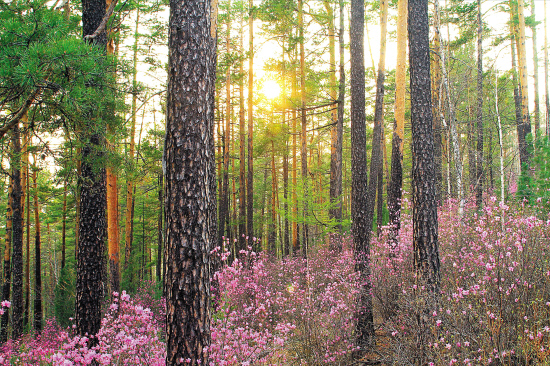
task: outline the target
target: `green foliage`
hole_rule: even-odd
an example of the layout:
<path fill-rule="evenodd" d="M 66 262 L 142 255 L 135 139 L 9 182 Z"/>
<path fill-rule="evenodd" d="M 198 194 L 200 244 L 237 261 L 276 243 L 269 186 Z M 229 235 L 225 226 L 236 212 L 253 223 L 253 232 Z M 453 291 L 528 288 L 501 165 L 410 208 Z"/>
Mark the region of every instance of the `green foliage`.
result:
<path fill-rule="evenodd" d="M 550 211 L 550 142 L 546 136 L 543 136 L 534 140 L 534 152 L 531 159 L 529 168 L 523 169 L 518 183 L 517 198 L 521 200 L 525 199 L 531 204 L 538 207 L 542 219 L 547 219 L 548 212 Z M 527 143 L 531 144 L 532 140 L 528 139 Z"/>
<path fill-rule="evenodd" d="M 76 272 L 74 259 L 68 259 L 66 265 L 60 272 L 59 280 L 55 290 L 55 313 L 56 319 L 63 327 L 70 326 L 72 323 L 71 318 L 74 317 L 75 305 L 76 281 Z"/>

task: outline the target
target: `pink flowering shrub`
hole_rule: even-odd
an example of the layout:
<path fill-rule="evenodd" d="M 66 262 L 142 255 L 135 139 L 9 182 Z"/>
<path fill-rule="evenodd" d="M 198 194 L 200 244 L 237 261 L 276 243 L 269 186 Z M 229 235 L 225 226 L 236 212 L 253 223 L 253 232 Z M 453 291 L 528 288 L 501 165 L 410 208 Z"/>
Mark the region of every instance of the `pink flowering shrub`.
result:
<path fill-rule="evenodd" d="M 17 341 L 10 341 L 0 349 L 0 365 L 89 365 L 95 360 L 101 365 L 164 365 L 165 351 L 165 345 L 159 340 L 160 326 L 154 319 L 151 310 L 131 300 L 129 295 L 124 292 L 119 296 L 115 293 L 114 300 L 102 321 L 100 330 L 96 336 L 97 340 L 97 346 L 89 347 L 88 337 L 73 336 L 69 331 L 60 328 L 54 320 L 48 320 L 42 333 L 35 338 L 26 336 Z"/>
<path fill-rule="evenodd" d="M 471 205 L 466 209 L 463 219 L 459 219 L 455 202 L 449 202 L 439 213 L 439 234 L 441 269 L 441 295 L 436 306 L 426 318 L 425 311 L 419 304 L 414 277 L 412 253 L 412 224 L 410 216 L 404 216 L 397 259 L 390 259 L 385 235 L 374 241 L 373 261 L 374 291 L 377 310 L 386 315 L 383 326 L 391 336 L 393 359 L 399 364 L 411 362 L 419 356 L 419 341 L 423 336 L 426 341 L 424 353 L 432 365 L 453 365 L 542 364 L 550 360 L 550 293 L 548 253 L 548 244 L 550 236 L 550 221 L 542 220 L 532 215 L 536 208 L 519 205 L 514 206 L 500 205 L 493 196 L 479 213 Z"/>
<path fill-rule="evenodd" d="M 335 256 L 325 250 L 311 253 L 307 260 L 300 257 L 290 257 L 281 261 L 251 252 L 241 251 L 242 261 L 237 260 L 231 265 L 226 265 L 217 274 L 221 294 L 218 308 L 213 318 L 211 356 L 214 365 L 232 365 L 304 363 L 311 364 L 342 362 L 348 357 L 351 350 L 353 299 L 356 278 L 353 273 L 353 263 L 351 249 L 347 247 L 341 256 Z"/>

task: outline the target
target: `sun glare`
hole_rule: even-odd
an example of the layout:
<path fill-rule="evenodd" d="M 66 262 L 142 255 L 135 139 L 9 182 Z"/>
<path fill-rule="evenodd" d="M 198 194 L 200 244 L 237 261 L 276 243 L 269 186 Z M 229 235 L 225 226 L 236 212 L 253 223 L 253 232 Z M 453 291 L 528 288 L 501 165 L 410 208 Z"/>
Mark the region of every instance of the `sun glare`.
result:
<path fill-rule="evenodd" d="M 264 94 L 266 98 L 270 99 L 271 100 L 275 99 L 280 96 L 281 92 L 281 88 L 278 82 L 274 80 L 270 79 L 269 79 L 265 81 L 264 80 L 262 87 L 262 94 Z"/>

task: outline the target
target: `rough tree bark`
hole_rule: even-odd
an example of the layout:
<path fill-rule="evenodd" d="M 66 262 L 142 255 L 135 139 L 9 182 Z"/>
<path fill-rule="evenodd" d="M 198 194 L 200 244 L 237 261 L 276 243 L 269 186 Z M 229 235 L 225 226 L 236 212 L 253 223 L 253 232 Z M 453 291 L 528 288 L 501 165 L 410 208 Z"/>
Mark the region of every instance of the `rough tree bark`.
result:
<path fill-rule="evenodd" d="M 4 280 L 2 288 L 2 301 L 10 301 L 11 279 L 11 257 L 12 235 L 12 228 L 13 218 L 12 214 L 13 198 L 12 196 L 13 192 L 13 179 L 10 173 L 9 181 L 7 210 L 6 215 L 6 224 L 5 243 L 3 259 L 3 267 Z M 8 338 L 9 311 L 5 311 L 1 318 L 0 341 L 0 345 L 6 342 Z"/>
<path fill-rule="evenodd" d="M 433 125 L 431 103 L 429 48 L 428 0 L 409 0 L 408 16 L 409 56 L 411 100 L 412 151 L 413 244 L 415 269 L 417 273 L 417 281 L 433 295 L 439 294 L 440 273 L 439 268 L 437 208 L 435 197 L 435 178 L 433 144 Z"/>
<path fill-rule="evenodd" d="M 374 345 L 374 327 L 372 303 L 372 284 L 370 278 L 370 248 L 368 244 L 368 236 L 372 229 L 372 220 L 368 223 L 366 214 L 367 192 L 367 181 L 365 101 L 364 33 L 364 0 L 351 0 L 350 42 L 351 72 L 350 78 L 351 94 L 351 165 L 352 180 L 351 187 L 351 205 L 352 231 L 354 247 L 355 268 L 360 274 L 360 289 L 357 300 L 356 322 L 356 345 L 362 352 Z"/>
<path fill-rule="evenodd" d="M 104 294 L 104 285 L 103 281 L 106 226 L 106 201 L 105 168 L 98 163 L 102 160 L 105 143 L 102 131 L 92 121 L 92 115 L 101 112 L 95 111 L 86 111 L 90 119 L 83 128 L 81 137 L 84 142 L 82 150 L 79 237 L 77 264 L 75 319 L 77 333 L 83 335 L 94 336 L 100 328 L 101 314 L 101 304 Z M 82 0 L 83 9 L 82 18 L 84 36 L 93 34 L 103 19 L 106 8 L 105 0 Z M 107 41 L 105 31 L 91 41 L 100 47 L 105 47 Z M 91 340 L 92 346 L 97 340 Z"/>
<path fill-rule="evenodd" d="M 12 192 L 11 196 L 12 202 L 12 245 L 13 249 L 12 256 L 12 290 L 13 294 L 12 301 L 12 339 L 17 339 L 22 335 L 23 329 L 23 221 L 21 197 L 22 193 L 21 178 L 21 152 L 20 131 L 19 126 L 17 123 L 12 130 L 12 155 L 11 159 L 12 171 Z"/>
<path fill-rule="evenodd" d="M 213 131 L 214 119 L 215 63 L 215 43 L 210 31 L 210 16 L 211 8 L 209 0 L 186 1 L 182 0 L 170 0 L 169 40 L 169 77 L 168 86 L 165 166 L 166 188 L 165 202 L 166 232 L 166 271 L 165 290 L 167 301 L 167 352 L 166 365 L 208 365 L 207 349 L 210 344 L 210 275 L 209 253 L 218 239 L 215 231 L 216 223 L 215 160 Z"/>

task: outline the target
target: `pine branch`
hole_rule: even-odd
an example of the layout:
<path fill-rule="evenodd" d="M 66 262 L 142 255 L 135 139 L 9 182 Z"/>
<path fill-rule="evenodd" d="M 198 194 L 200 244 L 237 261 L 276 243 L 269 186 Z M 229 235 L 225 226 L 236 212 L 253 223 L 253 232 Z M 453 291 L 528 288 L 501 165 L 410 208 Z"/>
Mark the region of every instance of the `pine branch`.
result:
<path fill-rule="evenodd" d="M 106 13 L 100 24 L 96 30 L 92 35 L 87 35 L 83 38 L 87 40 L 96 38 L 101 33 L 105 30 L 107 23 L 113 12 L 116 5 L 117 5 L 118 1 L 119 0 L 112 0 L 110 5 L 106 12 Z"/>

